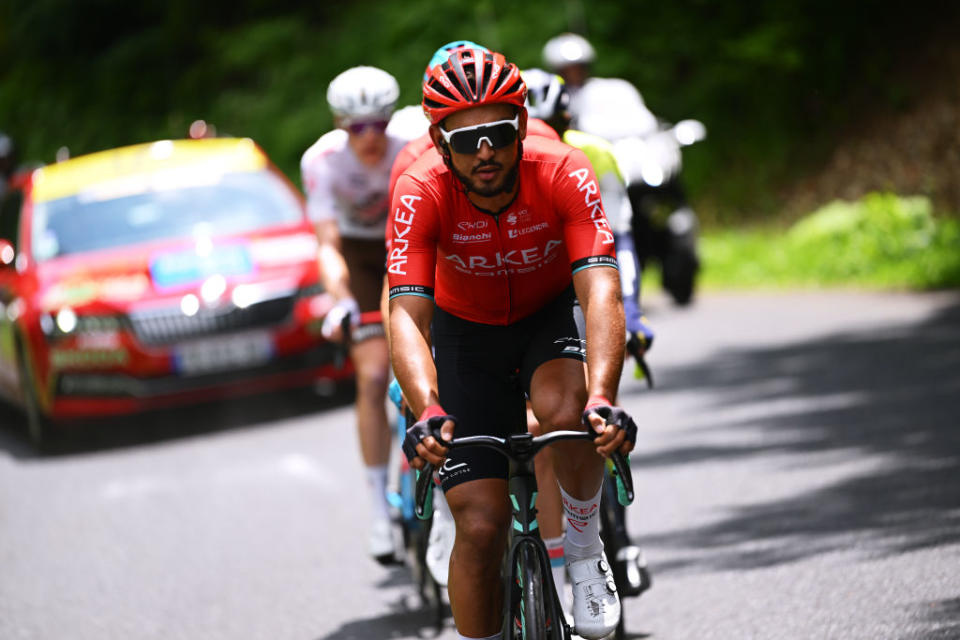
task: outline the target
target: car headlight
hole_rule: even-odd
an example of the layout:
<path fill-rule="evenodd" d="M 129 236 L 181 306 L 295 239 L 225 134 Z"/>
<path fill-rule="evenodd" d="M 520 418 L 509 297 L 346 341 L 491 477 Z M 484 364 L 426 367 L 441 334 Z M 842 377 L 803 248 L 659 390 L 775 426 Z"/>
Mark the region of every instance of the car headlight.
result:
<path fill-rule="evenodd" d="M 45 335 L 54 339 L 73 335 L 86 334 L 109 333 L 117 332 L 123 328 L 123 318 L 115 315 L 97 315 L 77 314 L 71 307 L 65 307 L 54 314 L 43 314 L 40 318 L 40 326 Z"/>

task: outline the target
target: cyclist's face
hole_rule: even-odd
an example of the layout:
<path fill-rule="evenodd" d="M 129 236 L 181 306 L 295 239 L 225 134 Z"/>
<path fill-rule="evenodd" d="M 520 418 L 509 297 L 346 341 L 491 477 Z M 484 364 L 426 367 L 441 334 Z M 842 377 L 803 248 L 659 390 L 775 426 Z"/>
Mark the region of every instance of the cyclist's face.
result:
<path fill-rule="evenodd" d="M 381 162 L 387 152 L 388 142 L 385 132 L 386 121 L 376 121 L 352 123 L 348 125 L 342 125 L 348 132 L 348 144 L 361 163 L 367 166 L 376 166 Z"/>
<path fill-rule="evenodd" d="M 519 143 L 525 134 L 526 126 L 526 111 L 521 109 L 517 139 L 501 148 L 495 150 L 487 139 L 482 140 L 474 153 L 459 153 L 450 148 L 450 157 L 453 168 L 476 194 L 486 197 L 492 197 L 502 193 L 517 163 Z M 517 116 L 515 107 L 503 104 L 480 106 L 457 112 L 447 117 L 441 126 L 444 130 L 451 132 L 457 129 L 512 119 Z M 434 141 L 443 142 L 442 136 L 437 132 Z"/>
<path fill-rule="evenodd" d="M 572 64 L 558 70 L 559 74 L 564 78 L 566 85 L 574 87 L 581 87 L 590 76 L 590 70 L 589 65 L 583 64 Z"/>

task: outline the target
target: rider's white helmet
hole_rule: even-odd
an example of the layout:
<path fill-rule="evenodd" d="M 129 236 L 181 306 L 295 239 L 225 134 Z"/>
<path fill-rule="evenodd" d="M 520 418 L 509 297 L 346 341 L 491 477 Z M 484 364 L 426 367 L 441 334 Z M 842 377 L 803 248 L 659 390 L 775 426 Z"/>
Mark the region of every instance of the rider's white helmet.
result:
<path fill-rule="evenodd" d="M 572 33 L 564 33 L 550 39 L 544 47 L 542 53 L 545 64 L 554 71 L 573 64 L 592 64 L 597 56 L 594 49 L 586 39 L 579 35 Z"/>
<path fill-rule="evenodd" d="M 347 121 L 358 121 L 379 119 L 388 120 L 393 111 L 399 96 L 399 86 L 394 77 L 384 70 L 369 66 L 357 66 L 342 72 L 331 81 L 327 91 L 327 99 L 335 118 Z"/>

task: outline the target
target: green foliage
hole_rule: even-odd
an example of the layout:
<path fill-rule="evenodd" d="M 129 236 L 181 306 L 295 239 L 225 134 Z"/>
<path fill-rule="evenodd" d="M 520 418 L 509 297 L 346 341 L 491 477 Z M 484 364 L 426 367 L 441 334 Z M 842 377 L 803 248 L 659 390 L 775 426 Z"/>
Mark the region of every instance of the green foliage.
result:
<path fill-rule="evenodd" d="M 855 286 L 928 289 L 960 286 L 960 221 L 934 217 L 930 201 L 924 197 L 901 197 L 887 193 L 872 193 L 855 202 L 835 201 L 806 217 L 785 232 L 768 231 L 726 232 L 709 234 L 703 238 L 704 283 L 708 286 L 737 287 L 768 286 Z"/>
<path fill-rule="evenodd" d="M 931 30 L 956 20 L 960 4 L 915 0 L 908 11 L 889 0 L 860 5 L 829 0 L 769 0 L 762 2 L 611 0 L 499 0 L 410 2 L 406 0 L 331 0 L 307 3 L 284 0 L 172 0 L 142 3 L 113 0 L 5 0 L 0 9 L 0 128 L 14 135 L 27 161 L 51 161 L 61 145 L 78 154 L 141 141 L 184 136 L 191 120 L 204 117 L 222 132 L 255 138 L 290 176 L 297 180 L 299 155 L 332 124 L 324 99 L 327 83 L 340 71 L 360 63 L 380 66 L 399 78 L 402 104 L 419 102 L 419 81 L 428 56 L 442 43 L 466 37 L 502 51 L 523 67 L 541 65 L 540 51 L 547 38 L 569 29 L 588 35 L 598 52 L 595 74 L 628 78 L 639 87 L 655 114 L 671 121 L 694 116 L 707 124 L 709 139 L 685 151 L 685 178 L 701 213 L 711 222 L 722 224 L 777 210 L 776 188 L 797 169 L 822 159 L 837 130 L 856 115 L 861 100 L 908 102 L 911 97 L 888 80 L 898 52 L 912 49 Z"/>

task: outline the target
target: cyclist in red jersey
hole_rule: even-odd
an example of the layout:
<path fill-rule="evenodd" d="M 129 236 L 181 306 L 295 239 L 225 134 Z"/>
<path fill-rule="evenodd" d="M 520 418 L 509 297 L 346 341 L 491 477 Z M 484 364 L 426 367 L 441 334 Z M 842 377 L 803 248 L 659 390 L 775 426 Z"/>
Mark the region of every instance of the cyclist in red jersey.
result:
<path fill-rule="evenodd" d="M 415 468 L 427 461 L 440 467 L 440 479 L 456 523 L 456 540 L 450 565 L 449 596 L 460 638 L 499 638 L 501 597 L 499 570 L 510 518 L 506 483 L 507 465 L 498 454 L 478 448 L 449 452 L 429 434 L 428 426 L 441 425 L 445 438 L 525 425 L 515 380 L 529 396 L 534 413 L 546 432 L 584 422 L 599 433 L 594 447 L 570 442 L 558 450 L 556 470 L 569 524 L 564 547 L 573 586 L 575 627 L 580 636 L 599 639 L 613 630 L 619 618 L 619 602 L 600 539 L 598 517 L 604 455 L 631 450 L 637 433 L 631 417 L 613 404 L 623 363 L 624 321 L 612 232 L 604 215 L 593 170 L 582 152 L 559 142 L 527 136 L 526 91 L 517 68 L 498 54 L 467 48 L 454 53 L 424 81 L 424 109 L 432 123 L 429 134 L 439 154 L 425 154 L 398 179 L 391 206 L 392 243 L 388 256 L 391 350 L 394 369 L 409 404 L 421 418 L 409 431 L 403 447 Z"/>

